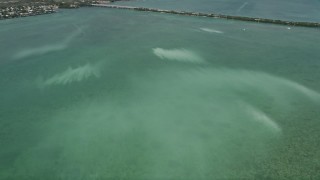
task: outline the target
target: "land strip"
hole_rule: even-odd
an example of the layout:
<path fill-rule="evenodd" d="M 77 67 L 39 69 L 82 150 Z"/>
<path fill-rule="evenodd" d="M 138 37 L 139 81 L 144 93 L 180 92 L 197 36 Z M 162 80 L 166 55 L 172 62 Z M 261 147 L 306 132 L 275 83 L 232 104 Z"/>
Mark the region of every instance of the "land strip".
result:
<path fill-rule="evenodd" d="M 301 22 L 281 20 L 276 20 L 272 19 L 251 17 L 239 16 L 228 15 L 212 13 L 189 12 L 185 11 L 169 10 L 164 10 L 160 9 L 139 7 L 114 5 L 110 4 L 115 1 L 122 1 L 120 0 L 103 1 L 85 0 L 79 0 L 67 2 L 57 2 L 53 0 L 51 1 L 46 1 L 32 0 L 32 2 L 9 1 L 0 3 L 0 19 L 6 19 L 20 17 L 39 15 L 43 14 L 54 13 L 60 8 L 68 8 L 91 7 L 98 7 L 111 8 L 132 10 L 139 11 L 155 12 L 160 13 L 174 14 L 188 16 L 194 16 L 214 18 L 228 19 L 235 20 L 262 23 L 276 24 L 280 25 L 295 26 L 307 27 L 320 28 L 320 22 Z"/>
<path fill-rule="evenodd" d="M 22 17 L 32 16 L 45 14 L 54 13 L 58 12 L 58 9 L 70 9 L 82 7 L 87 6 L 91 6 L 91 4 L 106 3 L 111 3 L 118 0 L 105 1 L 85 0 L 29 0 L 8 0 L 2 1 L 0 0 L 0 20 L 5 19 L 17 18 Z"/>
<path fill-rule="evenodd" d="M 262 18 L 249 17 L 241 16 L 225 15 L 221 14 L 209 13 L 189 12 L 183 11 L 170 10 L 166 10 L 151 8 L 138 7 L 126 6 L 115 5 L 105 4 L 92 4 L 92 6 L 97 7 L 111 8 L 122 9 L 132 10 L 139 11 L 144 11 L 161 13 L 174 14 L 189 16 L 196 16 L 203 17 L 216 18 L 227 19 L 243 21 L 247 21 L 261 23 L 265 23 L 283 25 L 293 26 L 312 27 L 320 27 L 320 23 L 314 22 L 302 22 L 290 21 L 278 20 Z"/>

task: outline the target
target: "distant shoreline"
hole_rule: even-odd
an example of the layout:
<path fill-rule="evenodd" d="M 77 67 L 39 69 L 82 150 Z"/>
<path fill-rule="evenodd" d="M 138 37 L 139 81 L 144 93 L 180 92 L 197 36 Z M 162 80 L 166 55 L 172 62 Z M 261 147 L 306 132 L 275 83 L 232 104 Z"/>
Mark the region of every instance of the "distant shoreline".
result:
<path fill-rule="evenodd" d="M 227 19 L 234 20 L 251 22 L 262 23 L 275 24 L 279 25 L 296 26 L 305 27 L 318 28 L 320 27 L 320 23 L 312 22 L 300 22 L 292 21 L 278 20 L 263 18 L 250 17 L 242 16 L 237 16 L 220 14 L 210 13 L 190 12 L 185 11 L 167 10 L 158 9 L 152 8 L 137 7 L 127 6 L 114 5 L 104 4 L 92 4 L 92 6 L 97 7 L 108 8 L 123 9 L 139 11 L 155 12 L 159 13 L 174 14 L 188 16 L 192 16 L 207 17 L 212 18 Z"/>
<path fill-rule="evenodd" d="M 295 26 L 315 28 L 320 28 L 320 23 L 314 22 L 300 22 L 294 21 L 278 20 L 263 18 L 250 17 L 242 16 L 226 15 L 222 14 L 208 13 L 192 12 L 172 10 L 166 10 L 151 8 L 138 7 L 107 4 L 87 4 L 75 6 L 72 4 L 69 6 L 47 5 L 29 6 L 12 7 L 6 8 L 7 12 L 6 16 L 3 16 L 4 8 L 0 9 L 0 20 L 10 19 L 14 18 L 41 15 L 47 14 L 56 13 L 58 9 L 71 9 L 83 7 L 98 7 L 107 8 L 122 9 L 140 11 L 154 12 L 159 13 L 174 14 L 188 16 L 193 16 L 213 18 L 226 19 L 242 21 L 250 22 L 263 23 L 280 25 Z M 30 7 L 31 7 L 39 11 L 30 11 Z M 12 15 L 8 15 L 9 12 Z M 20 13 L 23 11 L 25 13 Z"/>
<path fill-rule="evenodd" d="M 56 13 L 58 8 L 56 5 L 29 5 L 31 6 L 25 5 L 21 5 L 17 6 L 1 7 L 0 8 L 0 20 L 10 19 L 14 18 L 25 17 L 41 15 L 48 14 Z"/>

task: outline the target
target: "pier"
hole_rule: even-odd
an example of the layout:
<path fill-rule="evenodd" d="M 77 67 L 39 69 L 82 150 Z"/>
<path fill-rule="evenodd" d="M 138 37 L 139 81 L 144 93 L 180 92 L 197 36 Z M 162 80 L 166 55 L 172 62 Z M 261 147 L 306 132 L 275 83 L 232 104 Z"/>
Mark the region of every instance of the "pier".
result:
<path fill-rule="evenodd" d="M 209 13 L 187 12 L 186 11 L 166 10 L 151 8 L 138 7 L 128 6 L 113 5 L 107 4 L 92 4 L 92 6 L 97 7 L 112 8 L 119 9 L 123 9 L 139 11 L 155 12 L 160 13 L 174 14 L 188 16 L 192 16 L 207 17 L 212 18 L 229 19 L 234 20 L 245 21 L 261 23 L 277 24 L 282 25 L 292 26 L 311 27 L 320 27 L 320 23 L 314 22 L 300 22 L 292 21 L 278 20 L 263 18 L 248 17 L 242 16 L 225 15 L 221 14 Z"/>

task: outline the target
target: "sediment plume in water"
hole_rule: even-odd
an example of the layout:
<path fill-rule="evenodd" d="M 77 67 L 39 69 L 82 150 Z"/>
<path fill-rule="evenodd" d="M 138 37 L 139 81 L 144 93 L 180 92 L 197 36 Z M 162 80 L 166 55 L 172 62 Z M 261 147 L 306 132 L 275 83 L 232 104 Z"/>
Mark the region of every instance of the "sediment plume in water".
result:
<path fill-rule="evenodd" d="M 245 105 L 244 103 L 244 107 L 246 107 L 248 112 L 248 113 L 252 115 L 252 119 L 264 125 L 268 128 L 269 128 L 274 131 L 278 133 L 281 132 L 281 129 L 277 123 L 272 119 L 265 114 L 265 113 L 260 110 L 249 105 Z"/>
<path fill-rule="evenodd" d="M 200 28 L 200 30 L 211 33 L 214 33 L 223 34 L 224 32 L 210 28 Z"/>
<path fill-rule="evenodd" d="M 67 178 L 121 178 L 176 179 L 191 178 L 236 178 L 242 175 L 243 164 L 251 165 L 268 157 L 268 148 L 279 141 L 283 128 L 278 114 L 270 109 L 262 109 L 261 107 L 268 106 L 282 109 L 281 114 L 292 113 L 290 105 L 295 98 L 306 98 L 319 102 L 319 93 L 292 81 L 264 73 L 254 71 L 210 68 L 196 70 L 164 69 L 139 76 L 131 76 L 128 81 L 131 85 L 130 94 L 123 90 L 119 90 L 112 95 L 97 99 L 92 99 L 72 106 L 57 113 L 46 127 L 47 129 L 42 141 L 22 154 L 16 161 L 15 174 L 32 175 L 40 174 L 45 172 Z M 73 76 L 70 70 L 56 76 L 58 80 L 50 80 L 52 84 L 59 83 L 72 82 Z M 49 149 L 59 152 L 56 160 L 58 164 L 53 164 L 49 155 L 41 156 L 41 152 Z M 79 71 L 91 67 L 86 65 L 74 71 Z M 33 160 L 32 166 L 23 166 Z M 41 161 L 35 161 L 40 156 Z"/>
<path fill-rule="evenodd" d="M 67 48 L 67 44 L 65 43 L 60 43 L 62 44 L 47 45 L 35 48 L 30 49 L 26 49 L 19 52 L 15 55 L 14 54 L 14 59 L 19 59 L 26 58 L 32 56 L 42 55 L 47 53 L 52 52 L 63 50 Z"/>
<path fill-rule="evenodd" d="M 153 51 L 154 54 L 160 58 L 166 60 L 173 60 L 182 62 L 201 63 L 206 62 L 200 56 L 193 52 L 189 50 L 183 49 L 170 49 L 154 48 Z"/>
<path fill-rule="evenodd" d="M 76 68 L 68 67 L 68 69 L 60 73 L 58 73 L 40 83 L 40 87 L 43 87 L 53 85 L 64 85 L 69 84 L 75 82 L 80 82 L 89 78 L 96 77 L 94 78 L 98 78 L 100 77 L 101 67 L 101 63 L 98 63 L 93 65 L 89 63 L 87 64 Z"/>
<path fill-rule="evenodd" d="M 78 28 L 68 36 L 62 41 L 58 43 L 44 45 L 37 47 L 31 48 L 27 48 L 18 52 L 17 53 L 13 55 L 13 59 L 21 59 L 29 57 L 43 55 L 49 53 L 63 50 L 67 49 L 70 43 L 76 38 L 83 33 L 83 29 L 85 28 L 76 27 Z"/>

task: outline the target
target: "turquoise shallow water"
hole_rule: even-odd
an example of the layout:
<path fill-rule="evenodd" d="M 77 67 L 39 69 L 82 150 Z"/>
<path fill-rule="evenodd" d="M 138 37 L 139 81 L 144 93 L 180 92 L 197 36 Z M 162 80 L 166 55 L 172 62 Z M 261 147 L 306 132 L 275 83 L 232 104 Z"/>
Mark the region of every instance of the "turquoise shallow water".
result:
<path fill-rule="evenodd" d="M 320 0 L 252 0 L 133 0 L 131 1 L 125 1 L 117 2 L 117 4 L 144 7 L 166 9 L 180 10 L 197 12 L 214 13 L 220 13 L 222 14 L 233 15 L 255 17 L 265 18 L 286 20 L 297 21 L 307 21 L 320 22 Z"/>
<path fill-rule="evenodd" d="M 66 10 L 55 14 L 0 21 L 0 179 L 169 179 L 271 179 L 287 178 L 291 179 L 320 178 L 319 143 L 320 74 L 319 29 L 278 26 L 234 21 L 98 8 L 84 8 L 76 10 Z"/>

